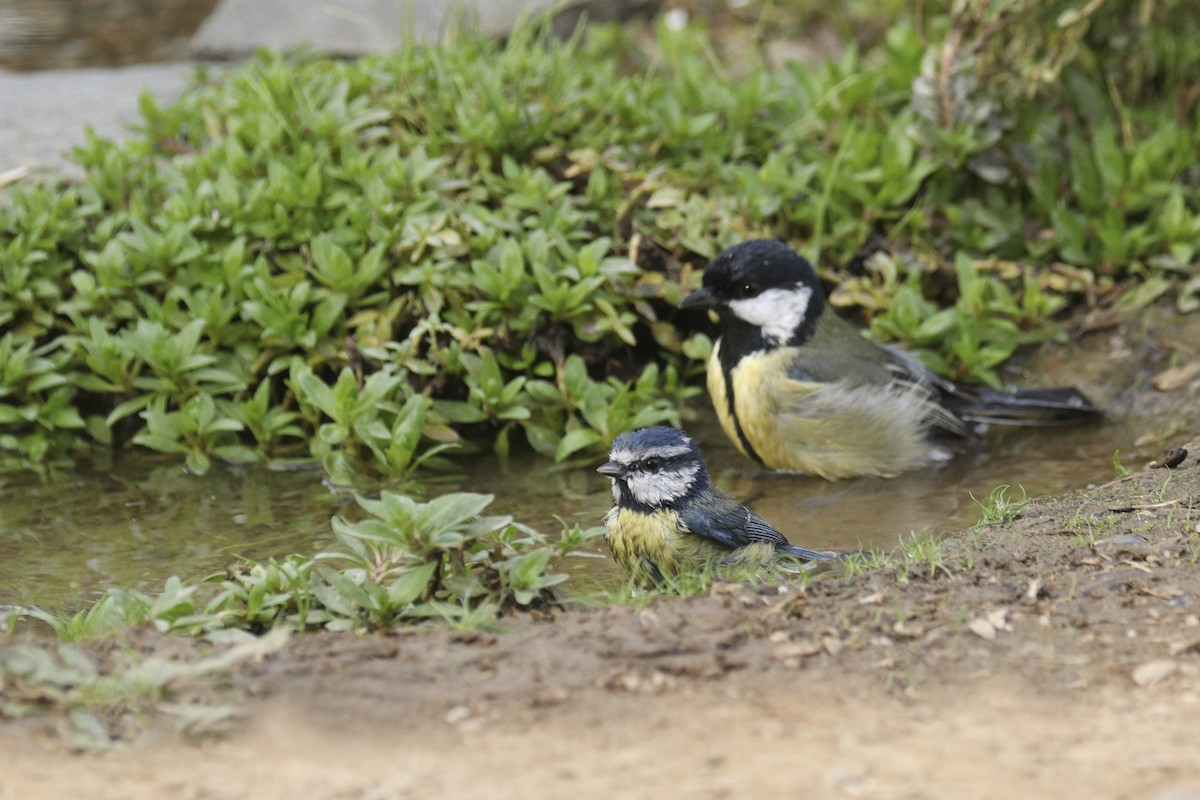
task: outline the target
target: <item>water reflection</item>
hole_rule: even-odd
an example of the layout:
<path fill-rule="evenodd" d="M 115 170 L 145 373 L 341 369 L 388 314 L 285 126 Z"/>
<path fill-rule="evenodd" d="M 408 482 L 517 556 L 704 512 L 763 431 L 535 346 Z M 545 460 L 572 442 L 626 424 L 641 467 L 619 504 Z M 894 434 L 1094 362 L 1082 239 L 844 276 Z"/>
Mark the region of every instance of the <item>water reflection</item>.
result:
<path fill-rule="evenodd" d="M 0 605 L 18 603 L 53 608 L 75 607 L 113 586 L 145 590 L 160 587 L 167 576 L 176 575 L 195 580 L 221 568 L 240 554 L 257 559 L 292 552 L 310 552 L 329 543 L 329 518 L 346 498 L 332 496 L 320 483 L 320 472 L 280 473 L 263 470 L 216 469 L 202 480 L 184 473 L 178 461 L 143 455 L 125 458 L 110 466 L 83 468 L 44 481 L 29 475 L 0 475 Z"/>

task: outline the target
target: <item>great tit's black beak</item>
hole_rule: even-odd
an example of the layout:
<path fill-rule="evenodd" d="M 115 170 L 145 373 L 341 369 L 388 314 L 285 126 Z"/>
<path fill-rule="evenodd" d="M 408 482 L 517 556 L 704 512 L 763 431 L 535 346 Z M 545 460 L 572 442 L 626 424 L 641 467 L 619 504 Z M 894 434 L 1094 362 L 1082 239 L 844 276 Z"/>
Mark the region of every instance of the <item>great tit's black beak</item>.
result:
<path fill-rule="evenodd" d="M 622 477 L 625 473 L 624 469 L 618 462 L 610 461 L 603 464 L 597 468 L 597 472 L 611 478 L 617 478 Z"/>
<path fill-rule="evenodd" d="M 715 304 L 715 299 L 711 292 L 706 288 L 700 288 L 684 297 L 679 304 L 679 308 L 709 307 Z"/>

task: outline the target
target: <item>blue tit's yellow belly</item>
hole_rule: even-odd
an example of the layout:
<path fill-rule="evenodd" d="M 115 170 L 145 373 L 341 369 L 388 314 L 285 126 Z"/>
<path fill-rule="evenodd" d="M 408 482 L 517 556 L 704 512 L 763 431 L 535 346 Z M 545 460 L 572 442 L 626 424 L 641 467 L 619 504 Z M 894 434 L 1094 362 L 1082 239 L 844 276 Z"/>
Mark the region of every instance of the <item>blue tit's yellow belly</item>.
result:
<path fill-rule="evenodd" d="M 742 358 L 726 377 L 720 364 L 718 341 L 708 362 L 707 383 L 716 414 L 727 436 L 746 456 L 756 456 L 768 468 L 806 473 L 831 479 L 868 475 L 890 476 L 927 464 L 932 453 L 926 434 L 938 409 L 926 390 L 918 386 L 855 385 L 845 381 L 822 383 L 793 380 L 787 374 L 796 354 L 792 347 L 754 353 Z M 754 452 L 747 452 L 746 443 Z"/>
<path fill-rule="evenodd" d="M 687 531 L 676 512 L 665 509 L 644 513 L 627 509 L 614 508 L 605 519 L 607 527 L 607 541 L 614 558 L 628 574 L 640 574 L 652 565 L 662 576 L 671 575 L 682 571 L 702 568 L 715 554 L 724 552 L 718 546 L 704 538 Z"/>

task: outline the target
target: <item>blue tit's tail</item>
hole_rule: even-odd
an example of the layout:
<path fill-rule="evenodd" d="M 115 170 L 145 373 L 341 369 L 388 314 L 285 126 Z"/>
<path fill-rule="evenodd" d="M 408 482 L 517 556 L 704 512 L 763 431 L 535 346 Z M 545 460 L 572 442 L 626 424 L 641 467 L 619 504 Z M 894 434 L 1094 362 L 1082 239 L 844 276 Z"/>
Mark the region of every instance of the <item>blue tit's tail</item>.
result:
<path fill-rule="evenodd" d="M 983 388 L 972 392 L 974 398 L 950 397 L 945 399 L 946 405 L 966 421 L 1012 425 L 1049 426 L 1075 424 L 1102 418 L 1103 412 L 1091 403 L 1084 395 L 1074 388 L 1032 388 L 1004 391 Z"/>
<path fill-rule="evenodd" d="M 838 556 L 832 553 L 822 552 L 809 549 L 790 544 L 778 544 L 775 548 L 777 553 L 809 561 L 832 561 L 837 560 Z"/>

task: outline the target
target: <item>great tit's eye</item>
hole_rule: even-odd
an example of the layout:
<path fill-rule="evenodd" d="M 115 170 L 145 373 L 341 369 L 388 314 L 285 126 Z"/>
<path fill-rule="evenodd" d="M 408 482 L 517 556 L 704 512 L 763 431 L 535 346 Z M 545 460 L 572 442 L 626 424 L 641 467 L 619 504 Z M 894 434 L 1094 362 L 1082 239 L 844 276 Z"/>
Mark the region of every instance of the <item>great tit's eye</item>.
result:
<path fill-rule="evenodd" d="M 656 471 L 660 469 L 662 465 L 662 459 L 658 457 L 650 457 L 643 460 L 642 465 L 645 470 L 652 471 Z"/>
<path fill-rule="evenodd" d="M 735 288 L 735 295 L 740 299 L 747 298 L 752 296 L 756 293 L 755 286 L 751 283 L 746 283 L 740 285 Z"/>

